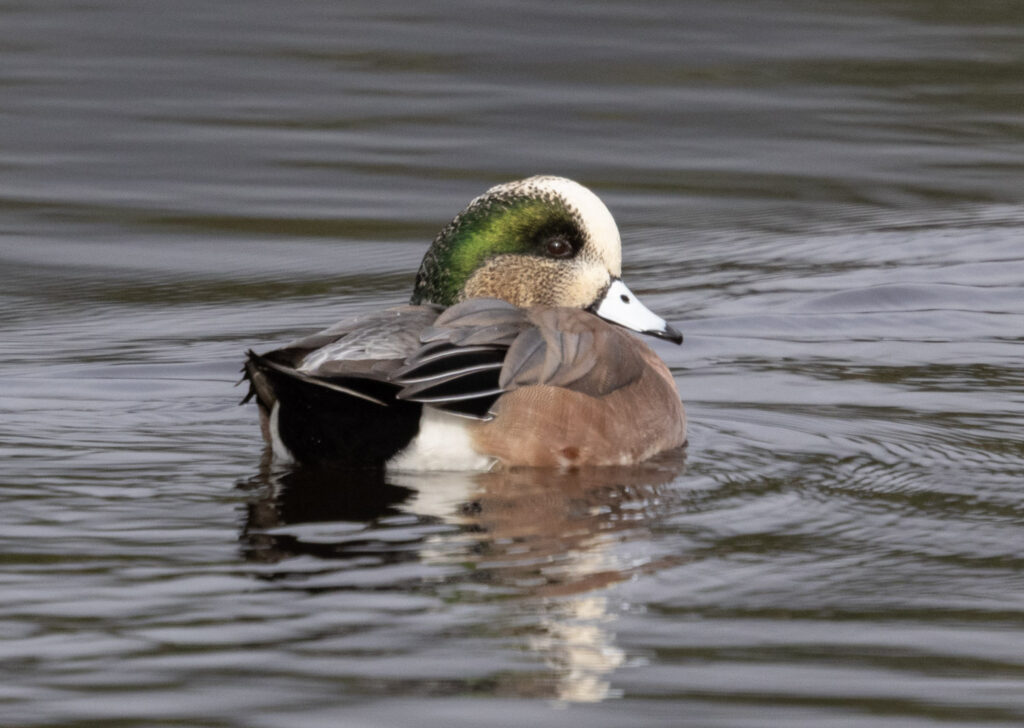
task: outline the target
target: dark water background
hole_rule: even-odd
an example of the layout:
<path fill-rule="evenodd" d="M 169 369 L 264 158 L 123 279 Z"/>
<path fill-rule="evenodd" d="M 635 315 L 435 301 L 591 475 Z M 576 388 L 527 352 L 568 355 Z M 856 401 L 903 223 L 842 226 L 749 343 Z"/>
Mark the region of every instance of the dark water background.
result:
<path fill-rule="evenodd" d="M 96 2 L 0 2 L 0 726 L 15 726 L 780 726 L 1020 726 L 1024 714 L 1024 4 L 1010 1 L 684 2 Z M 628 284 L 687 334 L 683 348 L 654 344 L 673 369 L 692 422 L 688 456 L 634 469 L 556 474 L 394 476 L 386 480 L 265 468 L 253 410 L 232 387 L 244 348 L 267 348 L 356 312 L 404 299 L 428 239 L 470 199 L 492 184 L 540 172 L 570 176 L 597 190 L 621 223 Z"/>

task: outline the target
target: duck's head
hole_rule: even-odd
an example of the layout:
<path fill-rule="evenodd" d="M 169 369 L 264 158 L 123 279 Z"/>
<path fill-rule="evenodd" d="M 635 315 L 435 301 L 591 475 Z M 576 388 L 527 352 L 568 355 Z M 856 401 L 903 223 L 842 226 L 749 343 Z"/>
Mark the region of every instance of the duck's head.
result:
<path fill-rule="evenodd" d="M 520 307 L 538 305 L 585 308 L 607 320 L 639 332 L 682 343 L 682 334 L 644 306 L 621 280 L 621 243 L 617 225 L 607 208 L 593 192 L 569 179 L 551 176 L 538 176 L 493 187 L 466 207 L 436 236 L 418 271 L 411 302 L 449 306 L 468 298 L 483 297 L 499 298 Z"/>

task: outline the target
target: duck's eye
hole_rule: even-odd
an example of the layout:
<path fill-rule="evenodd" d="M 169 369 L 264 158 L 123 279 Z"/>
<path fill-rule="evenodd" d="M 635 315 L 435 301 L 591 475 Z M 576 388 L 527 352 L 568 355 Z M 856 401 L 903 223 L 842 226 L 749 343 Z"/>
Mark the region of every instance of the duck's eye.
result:
<path fill-rule="evenodd" d="M 574 249 L 570 242 L 563 238 L 559 237 L 550 238 L 546 243 L 546 250 L 548 255 L 555 258 L 566 258 L 571 257 L 574 253 Z"/>

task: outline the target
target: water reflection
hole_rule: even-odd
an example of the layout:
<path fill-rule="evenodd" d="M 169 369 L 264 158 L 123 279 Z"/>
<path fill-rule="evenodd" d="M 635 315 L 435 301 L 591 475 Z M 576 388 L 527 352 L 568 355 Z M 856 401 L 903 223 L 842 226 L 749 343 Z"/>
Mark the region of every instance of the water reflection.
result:
<path fill-rule="evenodd" d="M 239 487 L 259 489 L 261 496 L 248 503 L 245 523 L 241 536 L 244 555 L 248 560 L 276 564 L 299 554 L 325 558 L 342 557 L 352 550 L 352 541 L 334 541 L 315 536 L 309 525 L 339 522 L 368 522 L 399 513 L 398 506 L 414 493 L 408 488 L 388 483 L 380 472 L 372 470 L 293 469 L 276 471 L 266 458 L 258 475 Z M 306 526 L 289 530 L 288 526 Z"/>
<path fill-rule="evenodd" d="M 442 569 L 443 578 L 420 586 L 461 601 L 489 601 L 500 605 L 502 616 L 487 627 L 502 638 L 512 638 L 542 659 L 550 674 L 530 682 L 529 693 L 567 702 L 595 702 L 613 695 L 608 677 L 624 660 L 624 653 L 615 643 L 616 604 L 600 589 L 665 565 L 665 559 L 652 557 L 648 545 L 651 529 L 675 502 L 668 486 L 684 469 L 684 455 L 679 452 L 643 465 L 626 468 L 590 468 L 563 472 L 535 469 L 488 473 L 384 474 L 373 471 L 306 469 L 276 470 L 265 461 L 258 475 L 243 485 L 257 494 L 248 505 L 240 538 L 246 559 L 275 567 L 260 576 L 300 584 L 310 572 L 307 557 L 328 560 L 342 570 L 412 561 Z"/>

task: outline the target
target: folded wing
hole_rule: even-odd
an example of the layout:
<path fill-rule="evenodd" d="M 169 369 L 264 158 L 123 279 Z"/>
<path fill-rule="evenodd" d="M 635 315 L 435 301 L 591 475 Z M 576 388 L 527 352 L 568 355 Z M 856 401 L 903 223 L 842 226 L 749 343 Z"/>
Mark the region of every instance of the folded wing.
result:
<path fill-rule="evenodd" d="M 521 309 L 496 299 L 471 299 L 446 310 L 421 336 L 423 346 L 394 374 L 393 381 L 403 387 L 397 395 L 400 400 L 413 401 L 457 414 L 480 419 L 489 419 L 494 403 L 502 394 L 525 386 L 542 385 L 566 388 L 598 398 L 636 381 L 643 371 L 643 362 L 631 347 L 622 345 L 628 334 L 585 311 L 572 308 L 541 308 Z"/>

